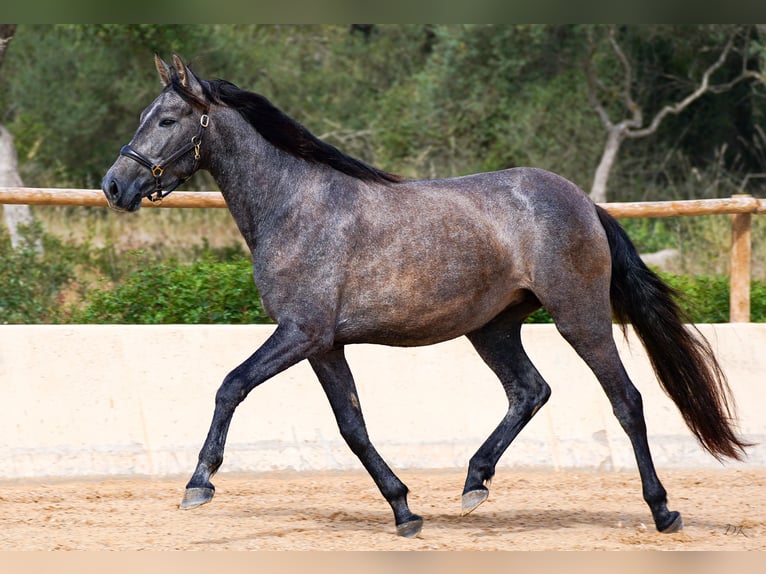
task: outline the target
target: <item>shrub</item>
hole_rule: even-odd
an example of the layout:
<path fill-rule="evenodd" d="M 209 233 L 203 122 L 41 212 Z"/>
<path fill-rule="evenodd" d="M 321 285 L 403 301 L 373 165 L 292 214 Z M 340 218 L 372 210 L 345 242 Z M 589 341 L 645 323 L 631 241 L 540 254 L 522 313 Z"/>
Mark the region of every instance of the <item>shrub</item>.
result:
<path fill-rule="evenodd" d="M 251 264 L 245 257 L 228 261 L 215 261 L 209 255 L 200 260 L 189 264 L 180 264 L 174 261 L 155 263 L 132 273 L 124 281 L 113 287 L 105 285 L 89 294 L 82 309 L 73 313 L 72 322 L 93 323 L 135 323 L 139 324 L 208 323 L 267 323 L 272 322 L 263 309 L 252 278 Z"/>
<path fill-rule="evenodd" d="M 679 306 L 693 323 L 724 323 L 729 321 L 729 281 L 727 277 L 720 277 L 678 275 L 666 273 L 659 273 L 660 277 L 669 285 L 680 293 L 677 301 Z"/>
<path fill-rule="evenodd" d="M 12 250 L 6 230 L 0 227 L 0 324 L 19 323 L 130 323 L 139 324 L 182 323 L 270 323 L 252 279 L 251 261 L 239 247 L 212 249 L 206 244 L 191 254 L 192 260 L 182 262 L 174 258 L 158 260 L 157 255 L 138 251 L 115 258 L 110 246 L 95 248 L 89 245 L 69 245 L 43 232 L 37 224 L 22 230 L 25 240 L 19 248 Z M 724 276 L 697 276 L 660 273 L 661 278 L 680 293 L 679 305 L 693 323 L 727 323 L 729 316 L 729 279 Z M 751 285 L 751 322 L 766 322 L 766 281 L 753 281 Z M 553 320 L 545 310 L 538 310 L 527 321 L 533 323 L 549 323 Z M 39 252 L 34 246 L 42 242 L 43 251 Z"/>
<path fill-rule="evenodd" d="M 729 278 L 724 276 L 700 276 L 680 275 L 661 272 L 660 277 L 671 287 L 680 293 L 676 301 L 692 323 L 725 323 L 729 321 Z M 751 284 L 751 322 L 766 322 L 766 282 L 754 280 Z M 537 311 L 528 318 L 527 323 L 549 323 L 553 321 L 546 311 L 541 309 Z"/>
<path fill-rule="evenodd" d="M 38 224 L 19 229 L 23 240 L 16 249 L 12 248 L 9 236 L 5 228 L 0 225 L 0 324 L 53 323 L 59 320 L 61 307 L 59 298 L 61 290 L 70 282 L 74 274 L 72 261 L 75 252 L 50 236 L 43 234 Z M 42 251 L 38 250 L 37 245 L 42 245 Z"/>

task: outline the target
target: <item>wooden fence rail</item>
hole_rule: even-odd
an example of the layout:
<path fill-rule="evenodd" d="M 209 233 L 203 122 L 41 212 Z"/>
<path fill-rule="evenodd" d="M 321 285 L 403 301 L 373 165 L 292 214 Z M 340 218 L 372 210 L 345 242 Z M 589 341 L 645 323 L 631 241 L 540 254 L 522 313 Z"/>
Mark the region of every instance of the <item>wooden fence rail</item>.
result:
<path fill-rule="evenodd" d="M 52 188 L 0 187 L 0 204 L 20 204 L 33 205 L 66 206 L 108 207 L 103 191 L 99 190 Z M 142 207 L 183 208 L 225 208 L 226 204 L 220 192 L 191 192 L 175 191 L 160 202 L 152 202 L 146 199 L 142 203 Z"/>
<path fill-rule="evenodd" d="M 746 195 L 735 195 L 730 198 L 672 201 L 620 203 L 600 204 L 616 218 L 654 218 L 730 214 L 732 218 L 732 240 L 730 258 L 730 322 L 750 322 L 751 238 L 752 214 L 766 214 L 766 200 Z M 0 204 L 14 204 L 107 207 L 105 196 L 101 190 L 49 188 L 0 187 Z M 143 201 L 142 207 L 175 208 L 225 208 L 226 204 L 220 192 L 189 192 L 177 191 L 160 202 Z"/>

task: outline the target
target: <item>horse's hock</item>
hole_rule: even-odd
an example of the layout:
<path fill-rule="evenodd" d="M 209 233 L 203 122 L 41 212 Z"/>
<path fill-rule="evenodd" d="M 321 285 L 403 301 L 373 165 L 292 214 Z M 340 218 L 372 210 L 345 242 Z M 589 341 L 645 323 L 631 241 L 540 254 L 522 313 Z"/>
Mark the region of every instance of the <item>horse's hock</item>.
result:
<path fill-rule="evenodd" d="M 0 428 L 6 439 L 0 449 L 4 461 L 0 478 L 137 474 L 158 475 L 185 473 L 194 465 L 202 439 L 200 421 L 208 421 L 213 411 L 212 397 L 228 370 L 260 345 L 274 329 L 268 326 L 5 326 L 0 327 L 0 402 L 3 406 Z M 473 453 L 506 412 L 506 398 L 493 373 L 481 361 L 463 338 L 429 347 L 407 349 L 362 345 L 348 347 L 348 359 L 354 370 L 370 436 L 381 453 L 394 468 L 464 468 Z M 553 390 L 550 401 L 522 432 L 500 461 L 500 467 L 552 469 L 634 469 L 633 452 L 594 376 L 550 325 L 528 325 L 521 331 L 530 356 Z M 237 471 L 357 469 L 361 466 L 339 435 L 333 415 L 311 369 L 304 361 L 255 390 L 239 408 L 233 420 L 222 471 Z M 766 324 L 699 325 L 714 348 L 728 376 L 738 408 L 740 430 L 747 440 L 757 443 L 744 463 L 726 463 L 728 468 L 760 468 L 766 466 L 766 390 L 762 384 L 766 366 Z M 615 334 L 625 366 L 643 396 L 650 443 L 658 468 L 722 468 L 694 440 L 671 401 L 660 391 L 641 344 L 632 336 L 626 343 L 618 330 Z M 162 341 L 161 352 L 154 352 L 147 341 Z"/>

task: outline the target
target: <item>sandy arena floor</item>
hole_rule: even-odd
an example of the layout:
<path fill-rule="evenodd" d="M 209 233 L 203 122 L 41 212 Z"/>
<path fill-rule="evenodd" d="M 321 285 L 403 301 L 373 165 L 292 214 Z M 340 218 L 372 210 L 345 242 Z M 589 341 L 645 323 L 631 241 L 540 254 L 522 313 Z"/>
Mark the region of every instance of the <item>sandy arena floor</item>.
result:
<path fill-rule="evenodd" d="M 221 474 L 215 478 L 217 493 L 212 503 L 191 511 L 178 510 L 186 478 L 121 478 L 0 483 L 0 550 L 541 550 L 766 550 L 766 470 L 666 471 L 659 473 L 669 494 L 670 508 L 682 512 L 686 528 L 680 534 L 664 535 L 655 532 L 649 512 L 641 498 L 639 478 L 633 473 L 541 472 L 512 472 L 501 469 L 493 481 L 489 500 L 469 516 L 459 517 L 463 470 L 424 471 L 402 470 L 398 475 L 410 487 L 409 506 L 426 520 L 419 538 L 405 539 L 395 536 L 392 513 L 365 472 Z"/>

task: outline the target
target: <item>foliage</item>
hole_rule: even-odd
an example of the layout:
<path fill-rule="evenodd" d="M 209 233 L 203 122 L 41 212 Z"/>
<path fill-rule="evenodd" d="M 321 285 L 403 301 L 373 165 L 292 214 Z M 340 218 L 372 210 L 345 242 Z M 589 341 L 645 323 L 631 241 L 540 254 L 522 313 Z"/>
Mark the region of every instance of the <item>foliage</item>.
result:
<path fill-rule="evenodd" d="M 85 309 L 73 316 L 73 322 L 118 323 L 271 323 L 261 306 L 250 273 L 250 262 L 243 258 L 222 262 L 213 261 L 209 257 L 196 263 L 176 266 L 171 262 L 157 264 L 133 273 L 119 286 L 96 291 L 88 297 Z M 661 278 L 679 293 L 678 302 L 683 313 L 694 323 L 726 323 L 729 319 L 729 279 L 724 276 L 695 276 L 660 273 Z M 751 287 L 751 322 L 766 322 L 766 281 L 753 281 Z M 550 323 L 553 319 L 543 310 L 538 310 L 527 321 L 537 323 Z"/>
<path fill-rule="evenodd" d="M 163 258 L 162 254 L 140 250 L 119 254 L 111 244 L 97 247 L 88 243 L 66 243 L 42 231 L 40 224 L 21 229 L 23 240 L 21 247 L 14 250 L 4 229 L 0 226 L 0 324 L 65 323 L 255 323 L 270 322 L 261 305 L 252 277 L 251 264 L 239 245 L 211 249 L 204 240 L 201 245 L 189 250 L 183 263 L 175 258 Z M 42 241 L 43 253 L 34 249 L 38 240 Z"/>
<path fill-rule="evenodd" d="M 696 323 L 723 323 L 729 321 L 729 278 L 725 276 L 708 276 L 702 275 L 694 276 L 659 273 L 667 283 L 681 294 L 679 304 L 686 314 Z M 751 322 L 766 323 L 766 281 L 751 281 Z"/>
<path fill-rule="evenodd" d="M 19 27 L 7 55 L 2 72 L 1 120 L 14 135 L 23 179 L 30 185 L 98 187 L 104 166 L 112 162 L 120 146 L 135 127 L 141 101 L 145 106 L 156 96 L 157 80 L 150 67 L 152 51 L 178 49 L 183 45 L 191 49 L 203 43 L 208 33 L 207 27 L 143 25 L 117 26 L 36 25 Z"/>
<path fill-rule="evenodd" d="M 589 47 L 596 49 L 595 63 L 613 107 L 621 107 L 622 69 L 608 44 L 605 26 L 575 25 L 278 25 L 100 25 L 19 25 L 0 77 L 0 121 L 8 125 L 17 143 L 22 174 L 29 185 L 97 187 L 104 170 L 133 131 L 138 114 L 157 93 L 158 83 L 151 62 L 152 53 L 180 52 L 202 77 L 224 77 L 247 89 L 259 91 L 318 135 L 351 154 L 406 176 L 447 176 L 528 164 L 557 171 L 587 189 L 604 143 L 605 132 L 588 102 L 582 67 Z M 765 173 L 763 83 L 742 81 L 734 90 L 706 96 L 683 114 L 668 120 L 653 138 L 631 141 L 623 146 L 610 191 L 615 201 L 631 200 L 638 190 L 649 199 L 682 198 L 694 192 L 693 187 L 679 188 L 679 179 L 717 162 L 736 186 L 719 186 L 709 191 L 730 196 L 748 174 Z M 684 94 L 721 47 L 730 31 L 738 32 L 736 51 L 714 80 L 719 83 L 739 72 L 741 53 L 761 63 L 766 28 L 754 26 L 618 26 L 616 37 L 633 66 L 634 92 L 648 115 Z M 757 191 L 758 180 L 750 179 L 746 191 Z"/>
<path fill-rule="evenodd" d="M 410 177 L 440 177 L 527 164 L 552 169 L 587 189 L 604 144 L 605 131 L 588 102 L 582 66 L 589 48 L 596 51 L 594 62 L 616 118 L 622 110 L 623 71 L 607 41 L 606 27 L 595 25 L 211 25 L 19 25 L 0 72 L 0 120 L 14 134 L 22 176 L 28 185 L 44 187 L 98 187 L 102 174 L 135 129 L 138 114 L 158 93 L 159 85 L 151 62 L 152 54 L 180 53 L 202 77 L 223 77 L 264 95 L 315 133 L 349 154 Z M 161 262 L 165 241 L 152 253 L 117 254 L 115 244 L 73 246 L 44 235 L 44 256 L 28 248 L 13 253 L 0 235 L 0 322 L 106 321 L 253 321 L 263 319 L 246 262 L 235 254 L 213 255 L 207 249 Z M 751 80 L 721 94 L 709 94 L 679 116 L 670 117 L 652 138 L 626 141 L 610 182 L 610 198 L 622 201 L 723 197 L 746 191 L 762 198 L 766 165 L 764 83 Z M 741 71 L 740 54 L 764 70 L 766 27 L 715 25 L 617 26 L 616 37 L 633 66 L 632 88 L 646 115 L 687 93 L 733 30 L 738 34 L 734 52 L 714 80 L 722 83 Z M 664 220 L 630 220 L 623 223 L 642 253 L 673 247 L 684 254 L 683 276 L 667 278 L 684 290 L 696 320 L 726 320 L 728 303 L 725 256 L 699 255 L 725 252 L 727 221 L 676 218 Z M 763 277 L 761 250 L 766 229 L 756 216 L 753 229 L 756 275 Z M 753 282 L 753 320 L 764 320 L 762 283 Z M 222 284 L 233 293 L 225 300 L 211 285 Z M 210 189 L 211 181 L 196 177 L 197 184 Z"/>
<path fill-rule="evenodd" d="M 19 247 L 13 249 L 5 227 L 0 227 L 0 324 L 14 324 L 56 322 L 59 315 L 59 294 L 72 278 L 74 273 L 73 265 L 74 251 L 61 244 L 58 240 L 42 233 L 39 225 L 20 229 L 22 241 Z M 42 239 L 43 253 L 37 251 L 38 239 Z"/>
<path fill-rule="evenodd" d="M 676 300 L 683 314 L 693 323 L 725 323 L 729 321 L 729 298 L 730 294 L 728 277 L 722 276 L 693 276 L 660 272 L 660 277 L 679 294 Z M 766 323 L 766 281 L 752 281 L 751 286 L 751 322 Z M 546 311 L 540 310 L 531 315 L 527 322 L 532 323 L 551 323 L 552 319 Z"/>
<path fill-rule="evenodd" d="M 12 250 L 7 235 L 0 228 L 0 323 L 129 323 L 146 324 L 169 323 L 269 323 L 252 278 L 251 263 L 238 246 L 216 249 L 204 245 L 195 250 L 186 262 L 143 251 L 133 251 L 116 258 L 111 246 L 96 248 L 88 244 L 70 245 L 43 233 L 37 225 L 23 230 L 26 240 L 20 249 Z M 727 323 L 729 315 L 729 284 L 727 276 L 713 276 L 660 273 L 661 278 L 680 293 L 679 305 L 693 323 Z M 766 322 L 766 281 L 753 281 L 751 287 L 751 321 Z M 541 309 L 527 321 L 538 323 L 551 323 L 551 317 Z M 36 239 L 43 240 L 44 254 L 38 253 L 33 246 Z"/>
<path fill-rule="evenodd" d="M 266 323 L 270 321 L 262 307 L 252 279 L 250 262 L 244 258 L 228 261 L 217 261 L 207 255 L 202 260 L 189 264 L 179 264 L 172 260 L 155 263 L 132 273 L 122 282 L 115 286 L 107 285 L 88 294 L 83 309 L 73 313 L 72 322 L 95 323 L 138 323 L 142 324 L 203 323 Z"/>
<path fill-rule="evenodd" d="M 729 322 L 729 282 L 727 277 L 720 277 L 674 275 L 666 273 L 660 273 L 661 278 L 674 289 L 682 295 L 678 300 L 679 305 L 684 313 L 694 322 L 701 323 L 716 323 Z"/>

